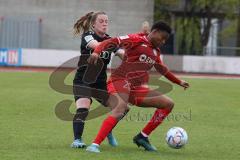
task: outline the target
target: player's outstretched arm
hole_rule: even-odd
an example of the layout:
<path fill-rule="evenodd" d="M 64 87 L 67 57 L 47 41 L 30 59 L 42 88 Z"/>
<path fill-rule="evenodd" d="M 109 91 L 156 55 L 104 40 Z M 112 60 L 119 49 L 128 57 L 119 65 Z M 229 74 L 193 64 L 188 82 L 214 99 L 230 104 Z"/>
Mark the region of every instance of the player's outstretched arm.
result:
<path fill-rule="evenodd" d="M 88 59 L 88 63 L 92 64 L 96 64 L 99 57 L 102 52 L 103 51 L 111 49 L 114 49 L 119 47 L 119 42 L 118 38 L 111 38 L 102 42 L 97 46 L 96 47 L 94 51 L 90 56 Z"/>
<path fill-rule="evenodd" d="M 130 35 L 121 36 L 113 38 L 111 38 L 100 43 L 95 49 L 93 53 L 89 58 L 88 62 L 92 64 L 96 64 L 97 60 L 98 59 L 100 54 L 104 51 L 108 50 L 113 51 L 120 48 L 126 50 L 127 50 L 134 47 L 134 46 L 139 45 L 141 44 L 143 40 L 142 39 L 138 34 L 128 34 Z M 123 58 L 123 54 L 122 55 L 121 53 L 120 58 Z"/>
<path fill-rule="evenodd" d="M 189 88 L 190 87 L 189 83 L 185 81 L 180 79 L 173 74 L 169 69 L 168 72 L 164 75 L 166 78 L 174 83 L 175 83 L 181 86 L 185 89 Z"/>
<path fill-rule="evenodd" d="M 184 87 L 182 88 L 186 89 L 190 87 L 189 83 L 185 81 L 180 79 L 173 74 L 167 67 L 167 66 L 162 63 L 160 59 L 159 62 L 156 63 L 155 66 L 154 66 L 157 71 L 162 75 L 163 75 L 169 80 L 174 83 L 179 84 L 177 85 Z"/>

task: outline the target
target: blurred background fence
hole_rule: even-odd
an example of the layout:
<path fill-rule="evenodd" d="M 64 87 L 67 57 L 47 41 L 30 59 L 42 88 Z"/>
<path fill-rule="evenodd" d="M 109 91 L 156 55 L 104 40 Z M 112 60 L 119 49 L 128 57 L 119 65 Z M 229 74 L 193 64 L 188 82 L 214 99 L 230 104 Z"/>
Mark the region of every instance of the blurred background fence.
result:
<path fill-rule="evenodd" d="M 142 22 L 147 21 L 152 25 L 154 21 L 163 20 L 169 23 L 173 29 L 173 33 L 165 45 L 161 47 L 165 63 L 169 64 L 170 68 L 175 71 L 190 72 L 200 72 L 240 74 L 237 70 L 240 70 L 240 59 L 231 59 L 240 55 L 240 0 L 173 0 L 120 0 L 56 0 L 0 0 L 0 65 L 7 66 L 18 66 L 25 65 L 42 67 L 49 66 L 55 66 L 79 52 L 80 37 L 73 37 L 72 32 L 72 28 L 74 23 L 78 18 L 91 11 L 105 11 L 109 17 L 109 35 L 114 36 L 123 35 L 140 31 Z M 51 58 L 62 59 L 57 63 L 49 64 L 52 62 Z M 39 60 L 50 59 L 43 65 L 37 62 Z M 70 54 L 68 55 L 61 58 L 62 51 Z M 30 62 L 36 62 L 36 64 Z"/>
<path fill-rule="evenodd" d="M 2 17 L 0 23 L 0 47 L 3 48 L 40 48 L 41 38 L 41 19 L 32 19 L 14 18 Z"/>

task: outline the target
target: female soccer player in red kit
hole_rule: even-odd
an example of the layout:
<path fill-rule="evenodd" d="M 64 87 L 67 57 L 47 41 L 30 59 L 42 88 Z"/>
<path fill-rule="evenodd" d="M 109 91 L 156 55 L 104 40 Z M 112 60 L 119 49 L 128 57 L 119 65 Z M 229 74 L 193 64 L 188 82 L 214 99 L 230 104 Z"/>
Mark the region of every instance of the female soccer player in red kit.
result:
<path fill-rule="evenodd" d="M 154 107 L 156 110 L 151 119 L 138 135 L 133 138 L 133 142 L 140 146 L 144 147 L 148 151 L 156 151 L 156 148 L 150 144 L 148 137 L 162 122 L 172 110 L 174 106 L 174 102 L 168 97 L 157 91 L 149 89 L 147 85 L 148 77 L 148 73 L 153 67 L 162 75 L 172 82 L 184 87 L 185 89 L 189 87 L 188 83 L 177 78 L 163 63 L 160 58 L 160 51 L 158 47 L 164 44 L 168 38 L 171 32 L 171 28 L 166 23 L 159 21 L 153 25 L 149 34 L 131 34 L 126 36 L 122 36 L 104 41 L 98 46 L 96 48 L 88 60 L 90 64 L 95 64 L 97 61 L 100 53 L 105 50 L 112 47 L 119 47 L 125 49 L 125 55 L 122 64 L 114 71 L 112 73 L 108 82 L 108 91 L 111 96 L 110 96 L 108 105 L 113 108 L 111 114 L 104 120 L 96 138 L 93 142 L 87 149 L 87 151 L 94 152 L 100 152 L 99 146 L 111 130 L 115 127 L 126 108 L 128 103 L 131 103 L 140 107 Z M 118 104 L 115 106 L 112 105 L 113 97 L 118 99 Z"/>

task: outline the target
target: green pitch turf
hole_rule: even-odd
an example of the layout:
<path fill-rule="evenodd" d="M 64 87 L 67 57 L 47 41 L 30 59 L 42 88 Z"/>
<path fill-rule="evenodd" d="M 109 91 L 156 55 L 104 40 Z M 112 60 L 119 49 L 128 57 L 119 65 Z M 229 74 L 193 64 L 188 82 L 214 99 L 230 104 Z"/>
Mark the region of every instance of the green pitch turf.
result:
<path fill-rule="evenodd" d="M 49 73 L 34 73 L 13 72 L 9 73 L 0 73 L 0 160 L 41 160 L 45 159 L 56 160 L 135 160 L 153 160 L 157 159 L 164 160 L 198 160 L 202 159 L 219 160 L 238 160 L 240 156 L 240 142 L 239 138 L 240 132 L 240 80 L 191 79 L 184 79 L 190 82 L 191 88 L 186 91 L 177 86 L 168 94 L 175 102 L 175 107 L 172 114 L 166 120 L 150 137 L 151 142 L 158 148 L 158 153 L 150 153 L 145 151 L 141 148 L 137 148 L 132 142 L 132 137 L 139 132 L 154 111 L 153 109 L 143 109 L 132 106 L 130 112 L 114 130 L 114 132 L 119 142 L 119 147 L 115 148 L 110 147 L 105 141 L 102 145 L 100 154 L 89 153 L 82 149 L 73 149 L 69 147 L 72 141 L 72 126 L 70 121 L 63 121 L 57 118 L 54 111 L 57 103 L 64 99 L 74 99 L 69 95 L 64 95 L 52 90 L 48 84 Z M 165 135 L 168 129 L 174 126 L 178 126 L 182 127 L 188 132 L 189 138 L 189 142 L 184 148 L 177 150 L 169 148 L 165 142 Z M 84 141 L 88 144 L 90 144 L 100 126 L 105 115 L 87 122 L 84 134 Z M 97 102 L 94 102 L 93 107 L 99 106 Z M 67 83 L 71 84 L 71 77 L 69 77 Z M 71 105 L 71 111 L 74 111 L 74 105 Z"/>

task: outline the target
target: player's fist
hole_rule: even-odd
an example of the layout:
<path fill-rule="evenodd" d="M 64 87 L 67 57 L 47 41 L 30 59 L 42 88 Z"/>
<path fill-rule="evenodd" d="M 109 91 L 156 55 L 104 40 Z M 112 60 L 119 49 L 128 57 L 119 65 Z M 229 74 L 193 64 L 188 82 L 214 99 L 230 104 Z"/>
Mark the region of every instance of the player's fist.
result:
<path fill-rule="evenodd" d="M 96 66 L 97 62 L 97 61 L 99 57 L 100 56 L 96 53 L 92 53 L 88 59 L 87 60 L 89 64 L 95 64 Z"/>
<path fill-rule="evenodd" d="M 184 87 L 184 89 L 186 89 L 190 87 L 189 83 L 183 80 L 182 80 L 180 84 L 180 86 Z"/>

